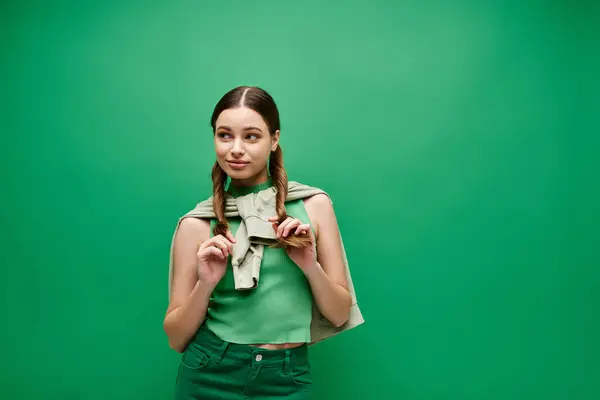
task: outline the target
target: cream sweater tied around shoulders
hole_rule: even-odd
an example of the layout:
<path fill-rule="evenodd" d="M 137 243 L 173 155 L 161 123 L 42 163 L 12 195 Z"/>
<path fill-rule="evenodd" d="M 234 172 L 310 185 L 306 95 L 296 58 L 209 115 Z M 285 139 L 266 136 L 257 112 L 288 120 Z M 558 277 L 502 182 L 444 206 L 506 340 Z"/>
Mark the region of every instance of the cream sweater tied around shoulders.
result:
<path fill-rule="evenodd" d="M 226 192 L 225 217 L 241 217 L 241 222 L 235 236 L 236 242 L 233 247 L 232 262 L 235 287 L 239 290 L 250 290 L 255 288 L 259 285 L 260 269 L 264 247 L 276 243 L 276 235 L 268 218 L 276 214 L 276 187 L 271 187 L 256 193 L 252 193 L 234 198 Z M 311 345 L 362 324 L 364 320 L 358 305 L 342 238 L 340 233 L 340 240 L 352 304 L 348 321 L 340 327 L 335 327 L 320 313 L 317 307 L 313 307 L 313 316 L 311 324 Z M 175 236 L 182 220 L 189 217 L 207 219 L 216 217 L 213 211 L 212 197 L 197 204 L 195 208 L 183 215 L 178 221 L 171 243 L 168 284 L 170 297 L 173 274 L 173 248 Z M 318 194 L 329 195 L 321 189 L 290 181 L 288 185 L 288 193 L 286 201 L 302 199 Z"/>

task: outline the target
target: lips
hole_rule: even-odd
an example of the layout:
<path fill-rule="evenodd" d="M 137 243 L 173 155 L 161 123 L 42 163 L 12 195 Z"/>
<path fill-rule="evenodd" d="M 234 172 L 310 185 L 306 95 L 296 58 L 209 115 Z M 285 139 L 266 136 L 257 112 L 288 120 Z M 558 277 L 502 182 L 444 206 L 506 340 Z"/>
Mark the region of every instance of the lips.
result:
<path fill-rule="evenodd" d="M 248 163 L 248 162 L 236 160 L 228 160 L 227 162 L 231 167 L 235 169 L 239 169 L 243 168 L 250 163 Z"/>

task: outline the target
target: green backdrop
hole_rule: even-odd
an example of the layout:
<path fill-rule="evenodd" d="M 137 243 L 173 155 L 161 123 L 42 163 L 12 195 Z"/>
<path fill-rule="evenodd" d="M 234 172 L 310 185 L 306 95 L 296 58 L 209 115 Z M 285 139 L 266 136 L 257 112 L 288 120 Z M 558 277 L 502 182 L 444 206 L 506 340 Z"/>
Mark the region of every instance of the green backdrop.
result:
<path fill-rule="evenodd" d="M 481 399 L 600 399 L 600 294 L 598 145 L 600 8 L 587 1 L 390 2 L 365 2 L 168 2 L 3 2 L 1 8 L 1 249 L 0 398 L 5 399 L 169 399 L 179 355 L 170 349 L 161 327 L 167 303 L 168 249 L 177 218 L 210 194 L 210 168 L 213 158 L 209 120 L 213 105 L 228 89 L 241 84 L 259 85 L 273 93 L 282 113 L 282 144 L 290 179 L 325 188 L 333 197 L 366 324 L 311 349 L 317 399 Z"/>

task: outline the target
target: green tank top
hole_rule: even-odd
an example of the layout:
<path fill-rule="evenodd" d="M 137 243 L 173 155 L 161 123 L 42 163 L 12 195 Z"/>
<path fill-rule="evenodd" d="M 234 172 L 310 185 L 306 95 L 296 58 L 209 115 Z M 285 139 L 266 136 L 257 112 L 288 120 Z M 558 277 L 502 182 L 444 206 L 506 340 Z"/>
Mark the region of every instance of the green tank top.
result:
<path fill-rule="evenodd" d="M 258 286 L 254 289 L 240 291 L 235 289 L 230 256 L 228 263 L 226 273 L 213 292 L 207 313 L 206 326 L 220 338 L 229 342 L 245 344 L 268 343 L 275 344 L 293 342 L 310 342 L 310 326 L 312 318 L 312 295 L 308 281 L 301 270 L 289 257 L 284 249 L 269 248 L 265 245 Z M 311 224 L 302 199 L 285 203 L 287 214 Z M 264 190 L 272 185 L 270 181 L 251 187 L 228 187 L 228 193 L 235 197 Z M 227 218 L 231 232 L 235 235 L 241 220 L 237 218 Z M 211 224 L 211 236 L 216 220 L 212 219 Z"/>

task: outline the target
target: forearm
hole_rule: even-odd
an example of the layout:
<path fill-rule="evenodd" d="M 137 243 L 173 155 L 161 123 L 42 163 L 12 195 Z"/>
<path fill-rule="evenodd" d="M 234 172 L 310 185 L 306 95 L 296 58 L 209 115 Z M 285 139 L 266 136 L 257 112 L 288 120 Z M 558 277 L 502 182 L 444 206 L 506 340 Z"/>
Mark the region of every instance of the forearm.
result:
<path fill-rule="evenodd" d="M 342 325 L 348 320 L 351 307 L 352 299 L 348 290 L 333 281 L 325 272 L 318 261 L 315 266 L 304 272 L 308 280 L 317 305 L 321 313 L 334 325 L 338 327 Z"/>
<path fill-rule="evenodd" d="M 202 284 L 198 281 L 191 292 L 186 301 L 167 315 L 164 322 L 164 328 L 169 340 L 170 347 L 179 352 L 183 352 L 203 322 L 205 318 L 210 298 L 213 288 Z"/>

